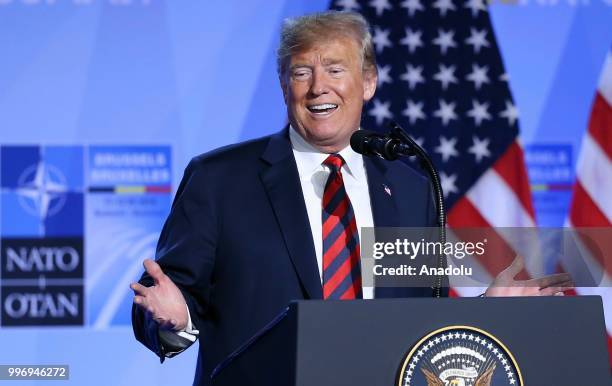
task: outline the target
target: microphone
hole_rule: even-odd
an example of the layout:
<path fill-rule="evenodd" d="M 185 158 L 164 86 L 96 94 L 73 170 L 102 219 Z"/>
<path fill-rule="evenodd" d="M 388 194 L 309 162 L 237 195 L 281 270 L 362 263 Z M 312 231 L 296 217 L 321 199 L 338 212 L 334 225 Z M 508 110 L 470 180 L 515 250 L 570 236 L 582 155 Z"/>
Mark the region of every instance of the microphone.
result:
<path fill-rule="evenodd" d="M 391 129 L 390 133 L 386 135 L 371 131 L 365 130 L 358 130 L 350 137 L 350 143 L 353 150 L 365 156 L 377 156 L 392 161 L 398 159 L 399 156 L 417 156 L 420 162 L 422 168 L 426 171 L 429 176 L 433 190 L 435 201 L 437 222 L 439 235 L 439 240 L 443 245 L 446 241 L 446 214 L 444 202 L 444 198 L 439 175 L 431 159 L 423 148 L 421 148 L 396 122 L 391 122 Z M 432 288 L 434 297 L 440 297 L 443 284 L 448 284 L 443 275 L 436 275 L 435 282 Z M 446 265 L 445 254 L 439 254 L 437 264 L 438 268 L 444 268 Z"/>
<path fill-rule="evenodd" d="M 375 155 L 388 160 L 395 160 L 399 158 L 399 156 L 408 156 L 417 155 L 413 148 L 409 145 L 400 141 L 399 139 L 390 137 L 373 131 L 365 130 L 358 130 L 353 133 L 350 139 L 351 148 L 358 153 L 367 156 Z"/>

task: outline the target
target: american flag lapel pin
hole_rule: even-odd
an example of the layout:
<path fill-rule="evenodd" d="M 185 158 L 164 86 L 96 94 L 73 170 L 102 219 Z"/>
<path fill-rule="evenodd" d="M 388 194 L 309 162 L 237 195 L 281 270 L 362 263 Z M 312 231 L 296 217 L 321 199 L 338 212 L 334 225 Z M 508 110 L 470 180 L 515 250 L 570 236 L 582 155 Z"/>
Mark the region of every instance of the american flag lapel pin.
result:
<path fill-rule="evenodd" d="M 392 196 L 392 193 L 390 188 L 385 184 L 383 184 L 384 190 L 387 195 Z"/>

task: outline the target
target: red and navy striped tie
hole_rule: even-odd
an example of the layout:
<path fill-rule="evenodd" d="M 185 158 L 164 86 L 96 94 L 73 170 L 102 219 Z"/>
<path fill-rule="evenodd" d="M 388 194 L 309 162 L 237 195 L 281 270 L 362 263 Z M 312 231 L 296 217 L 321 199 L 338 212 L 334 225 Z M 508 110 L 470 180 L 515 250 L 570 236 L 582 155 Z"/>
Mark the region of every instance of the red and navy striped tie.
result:
<path fill-rule="evenodd" d="M 359 239 L 354 212 L 349 198 L 346 192 L 341 171 L 344 160 L 340 155 L 332 154 L 322 163 L 331 169 L 324 191 L 322 207 L 323 265 L 323 291 L 324 299 L 351 299 L 362 298 L 362 284 L 360 266 L 360 250 Z"/>

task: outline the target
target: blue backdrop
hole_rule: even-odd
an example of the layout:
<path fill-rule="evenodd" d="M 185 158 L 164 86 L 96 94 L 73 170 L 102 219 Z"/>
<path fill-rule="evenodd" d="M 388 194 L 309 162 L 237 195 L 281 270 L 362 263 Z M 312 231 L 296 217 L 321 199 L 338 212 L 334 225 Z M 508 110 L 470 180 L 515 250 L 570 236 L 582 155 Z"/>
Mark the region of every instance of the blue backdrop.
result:
<path fill-rule="evenodd" d="M 195 370 L 195 348 L 161 365 L 155 356 L 134 340 L 129 323 L 131 296 L 128 283 L 140 276 L 142 258 L 152 256 L 156 238 L 185 165 L 191 157 L 219 146 L 278 131 L 287 120 L 276 73 L 275 53 L 281 21 L 287 17 L 328 8 L 327 0 L 263 0 L 214 2 L 145 0 L 0 0 L 0 161 L 2 188 L 0 232 L 3 244 L 2 299 L 3 315 L 0 329 L 0 364 L 69 364 L 73 385 L 190 384 Z M 520 115 L 520 126 L 534 192 L 538 221 L 542 225 L 562 225 L 567 208 L 576 157 L 587 123 L 599 73 L 612 40 L 612 2 L 608 0 L 492 1 L 491 16 Z M 58 245 L 43 244 L 41 236 L 63 237 Z M 62 215 L 81 220 L 60 221 Z M 23 326 L 48 323 L 54 327 Z M 43 289 L 53 297 L 39 297 Z M 42 248 L 50 254 L 37 258 Z"/>

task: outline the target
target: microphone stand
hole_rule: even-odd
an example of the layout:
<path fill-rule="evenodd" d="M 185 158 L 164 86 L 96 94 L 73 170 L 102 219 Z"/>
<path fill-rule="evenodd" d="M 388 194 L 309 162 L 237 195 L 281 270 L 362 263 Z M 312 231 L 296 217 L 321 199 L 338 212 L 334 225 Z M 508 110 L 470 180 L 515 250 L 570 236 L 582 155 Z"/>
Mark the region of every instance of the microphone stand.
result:
<path fill-rule="evenodd" d="M 391 137 L 405 146 L 398 146 L 399 153 L 406 156 L 417 156 L 423 169 L 428 173 L 433 186 L 436 204 L 436 208 L 437 222 L 440 242 L 444 245 L 446 241 L 446 213 L 444 204 L 443 193 L 440 181 L 439 175 L 430 158 L 427 154 L 424 149 L 419 146 L 396 122 L 391 122 Z M 432 288 L 434 292 L 433 296 L 440 298 L 441 294 L 443 275 L 438 275 Z M 442 253 L 438 258 L 438 268 L 445 268 L 444 254 Z"/>

